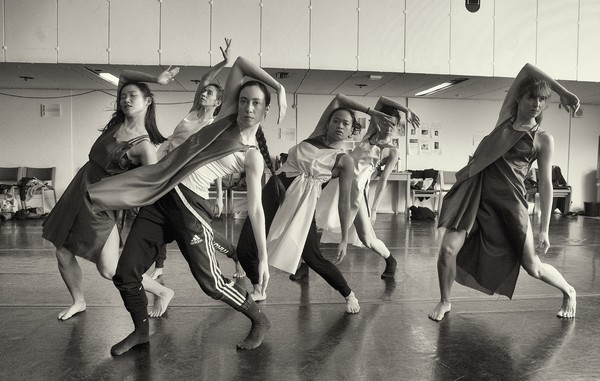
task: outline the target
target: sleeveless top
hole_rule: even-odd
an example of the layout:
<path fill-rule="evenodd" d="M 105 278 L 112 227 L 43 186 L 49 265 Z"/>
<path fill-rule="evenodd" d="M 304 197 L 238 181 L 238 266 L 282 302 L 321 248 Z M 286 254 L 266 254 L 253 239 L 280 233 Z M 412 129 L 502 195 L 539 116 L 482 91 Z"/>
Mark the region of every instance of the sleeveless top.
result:
<path fill-rule="evenodd" d="M 245 163 L 246 151 L 239 151 L 211 162 L 193 172 L 180 183 L 185 186 L 201 197 L 208 199 L 209 197 L 209 187 L 216 179 L 230 174 L 243 172 L 245 169 Z M 250 148 L 257 148 L 254 146 L 250 146 Z"/>
<path fill-rule="evenodd" d="M 341 150 L 325 146 L 322 142 L 315 140 L 305 140 L 290 149 L 287 160 L 278 171 L 286 176 L 295 178 L 286 191 L 284 201 L 275 215 L 267 237 L 267 248 L 269 255 L 269 264 L 284 271 L 291 273 L 295 272 L 299 263 L 308 232 L 314 216 L 317 203 L 320 196 L 323 184 L 330 180 L 339 155 L 344 153 Z"/>
<path fill-rule="evenodd" d="M 162 159 L 164 156 L 187 140 L 190 136 L 209 124 L 213 123 L 214 118 L 204 121 L 197 119 L 190 119 L 191 114 L 196 114 L 196 112 L 192 111 L 183 119 L 179 123 L 174 130 L 173 134 L 168 137 L 166 141 L 162 143 L 157 152 L 158 160 Z"/>

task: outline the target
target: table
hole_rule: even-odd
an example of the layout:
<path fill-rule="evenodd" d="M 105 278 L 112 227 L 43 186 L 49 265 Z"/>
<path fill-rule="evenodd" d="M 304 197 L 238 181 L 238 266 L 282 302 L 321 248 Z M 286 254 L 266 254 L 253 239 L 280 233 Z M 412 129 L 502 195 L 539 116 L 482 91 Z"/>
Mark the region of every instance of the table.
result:
<path fill-rule="evenodd" d="M 405 218 L 409 219 L 409 204 L 408 199 L 411 195 L 410 188 L 411 172 L 392 172 L 388 178 L 388 182 L 394 182 L 394 195 L 392 205 L 392 209 L 396 215 L 399 211 L 398 204 L 399 206 L 400 192 L 403 185 L 404 185 L 405 201 L 404 210 L 405 214 Z M 404 182 L 405 184 L 400 184 Z"/>

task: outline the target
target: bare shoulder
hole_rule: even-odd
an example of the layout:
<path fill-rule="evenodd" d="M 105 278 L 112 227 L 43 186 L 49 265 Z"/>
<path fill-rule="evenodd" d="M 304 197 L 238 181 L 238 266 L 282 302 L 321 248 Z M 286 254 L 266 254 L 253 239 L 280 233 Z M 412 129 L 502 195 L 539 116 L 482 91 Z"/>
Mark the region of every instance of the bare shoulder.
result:
<path fill-rule="evenodd" d="M 257 147 L 251 147 L 246 151 L 245 155 L 246 163 L 246 167 L 256 166 L 262 164 L 263 160 L 263 159 L 262 155 Z"/>

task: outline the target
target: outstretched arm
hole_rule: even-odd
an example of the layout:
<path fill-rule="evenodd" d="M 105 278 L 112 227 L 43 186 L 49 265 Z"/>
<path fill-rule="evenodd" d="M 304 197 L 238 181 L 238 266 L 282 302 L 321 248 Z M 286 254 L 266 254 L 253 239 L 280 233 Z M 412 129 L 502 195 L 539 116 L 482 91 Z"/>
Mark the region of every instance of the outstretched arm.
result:
<path fill-rule="evenodd" d="M 371 209 L 371 221 L 373 224 L 376 220 L 377 210 L 384 190 L 387 184 L 387 181 L 394 167 L 398 160 L 399 154 L 399 150 L 396 148 L 391 148 L 389 154 L 386 158 L 385 167 L 378 181 L 375 192 L 374 197 L 373 203 Z"/>
<path fill-rule="evenodd" d="M 252 226 L 258 252 L 259 263 L 258 268 L 259 283 L 261 286 L 261 293 L 265 292 L 270 278 L 266 242 L 266 226 L 263 208 L 261 198 L 262 190 L 261 181 L 264 169 L 264 160 L 261 154 L 255 149 L 249 149 L 246 154 L 245 170 L 246 174 L 248 215 Z"/>
<path fill-rule="evenodd" d="M 119 80 L 118 90 L 120 91 L 122 85 L 128 82 L 140 82 L 155 83 L 165 85 L 173 81 L 175 76 L 179 73 L 179 67 L 171 68 L 171 65 L 167 69 L 157 76 L 156 76 L 142 72 L 130 70 L 126 70 L 121 73 Z"/>
<path fill-rule="evenodd" d="M 338 108 L 344 107 L 367 114 L 373 118 L 379 123 L 387 125 L 392 123 L 392 120 L 385 114 L 377 110 L 368 107 L 342 94 L 338 94 L 329 104 L 322 114 L 313 133 L 309 137 L 322 136 L 326 133 L 328 121 L 332 112 Z"/>
<path fill-rule="evenodd" d="M 517 99 L 519 89 L 522 82 L 531 77 L 536 77 L 549 83 L 551 89 L 559 95 L 561 103 L 567 112 L 575 113 L 579 107 L 580 102 L 576 95 L 570 92 L 555 80 L 535 66 L 531 64 L 527 63 L 522 68 L 512 83 L 504 100 L 496 126 L 511 118 L 512 116 L 511 111 Z"/>
<path fill-rule="evenodd" d="M 232 114 L 237 113 L 238 101 L 238 93 L 243 81 L 244 77 L 250 77 L 262 82 L 276 90 L 278 99 L 279 112 L 278 123 L 282 121 L 285 115 L 287 107 L 285 88 L 264 70 L 242 57 L 238 57 L 234 63 L 229 73 L 225 87 L 223 103 L 221 110 L 216 120 Z"/>
<path fill-rule="evenodd" d="M 200 109 L 200 98 L 203 91 L 206 86 L 209 85 L 225 66 L 229 63 L 230 57 L 230 51 L 231 39 L 225 38 L 226 47 L 224 51 L 222 47 L 220 47 L 221 52 L 223 56 L 223 60 L 210 69 L 203 75 L 199 82 L 195 95 L 193 105 L 189 112 Z"/>

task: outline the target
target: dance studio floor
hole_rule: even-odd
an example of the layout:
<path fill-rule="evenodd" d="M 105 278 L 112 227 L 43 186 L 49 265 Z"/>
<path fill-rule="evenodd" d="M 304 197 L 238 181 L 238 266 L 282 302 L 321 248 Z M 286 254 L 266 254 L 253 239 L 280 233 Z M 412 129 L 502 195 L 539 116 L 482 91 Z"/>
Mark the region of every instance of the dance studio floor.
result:
<path fill-rule="evenodd" d="M 70 298 L 59 274 L 52 246 L 41 238 L 41 220 L 0 222 L 0 380 L 403 380 L 579 380 L 600 379 L 600 219 L 552 216 L 550 238 L 553 246 L 542 260 L 557 267 L 578 292 L 577 318 L 571 321 L 555 318 L 563 297 L 557 290 L 531 278 L 522 270 L 513 301 L 504 297 L 488 296 L 455 284 L 453 310 L 440 324 L 429 320 L 426 315 L 439 299 L 436 269 L 438 242 L 434 222 L 406 222 L 402 216 L 380 214 L 376 224 L 376 231 L 398 260 L 396 282 L 384 282 L 379 276 L 385 264 L 380 258 L 365 249 L 352 248 L 340 268 L 362 304 L 359 315 L 346 315 L 342 297 L 312 271 L 308 279 L 293 283 L 284 272 L 272 269 L 267 301 L 261 304 L 274 325 L 263 345 L 254 351 L 237 351 L 234 345 L 245 337 L 250 325 L 247 319 L 224 304 L 210 299 L 197 286 L 175 245 L 170 245 L 163 282 L 177 293 L 163 318 L 151 319 L 151 342 L 116 358 L 110 357 L 109 348 L 132 330 L 130 319 L 114 286 L 99 276 L 93 264 L 81 260 L 88 310 L 63 323 L 55 318 L 58 312 L 70 303 Z M 242 221 L 229 218 L 215 221 L 215 228 L 237 240 Z M 229 259 L 222 257 L 220 263 L 225 274 L 232 275 L 234 267 Z M 333 259 L 335 246 L 324 246 L 324 254 Z M 539 216 L 535 221 L 534 232 L 538 229 Z M 248 290 L 250 285 L 246 278 L 243 283 Z"/>

